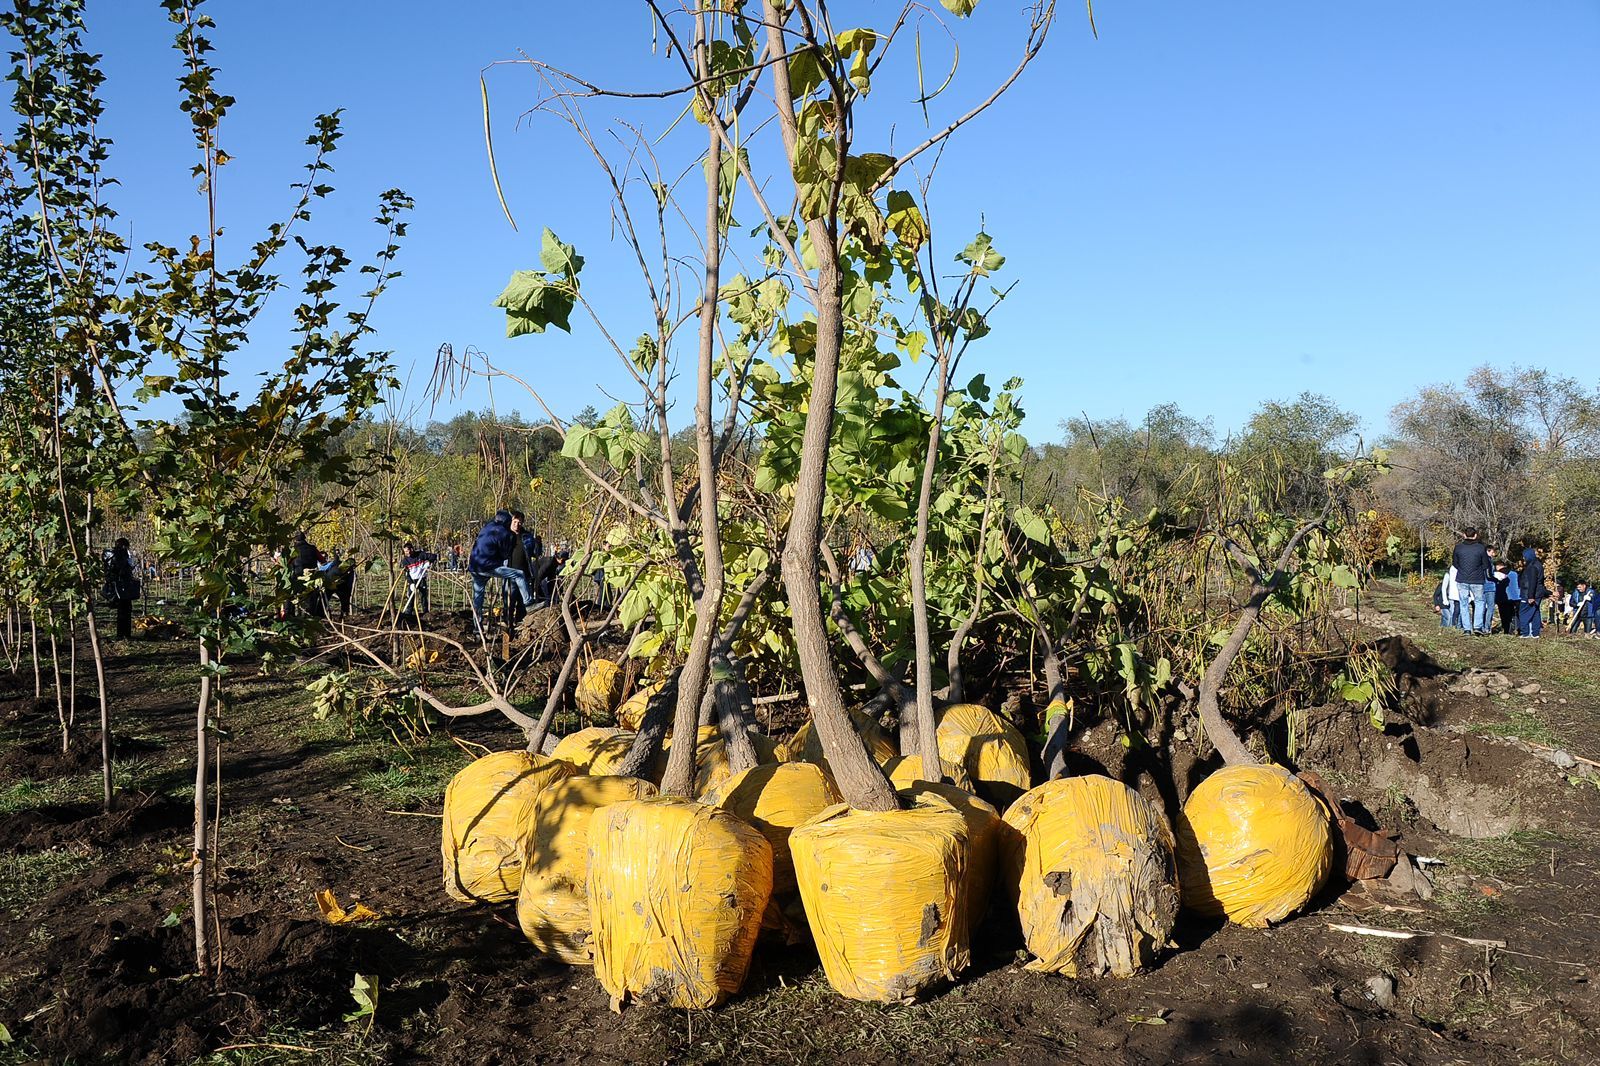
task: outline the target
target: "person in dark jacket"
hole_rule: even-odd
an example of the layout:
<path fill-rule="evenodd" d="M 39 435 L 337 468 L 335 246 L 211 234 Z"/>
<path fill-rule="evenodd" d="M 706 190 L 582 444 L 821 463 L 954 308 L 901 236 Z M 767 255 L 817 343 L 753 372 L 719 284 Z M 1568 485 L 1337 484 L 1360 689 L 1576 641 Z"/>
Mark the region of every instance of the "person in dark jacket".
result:
<path fill-rule="evenodd" d="M 1503 561 L 1496 564 L 1496 603 L 1500 619 L 1500 633 L 1512 636 L 1518 632 L 1517 617 L 1520 606 L 1520 587 L 1517 573 L 1509 569 Z"/>
<path fill-rule="evenodd" d="M 307 537 L 304 531 L 296 531 L 291 552 L 291 574 L 296 581 L 309 583 L 310 587 L 302 596 L 301 606 L 310 615 L 317 618 L 327 617 L 321 579 L 322 553 Z"/>
<path fill-rule="evenodd" d="M 512 550 L 518 539 L 511 530 L 512 516 L 508 510 L 502 509 L 481 528 L 470 554 L 469 567 L 473 585 L 472 603 L 475 619 L 481 627 L 483 615 L 483 601 L 488 582 L 491 578 L 500 577 L 512 583 L 517 589 L 524 607 L 531 606 L 533 597 L 525 573 L 509 565 Z"/>
<path fill-rule="evenodd" d="M 525 529 L 525 516 L 522 511 L 512 510 L 510 527 L 514 538 L 508 565 L 523 574 L 533 595 L 533 602 L 539 602 L 539 585 L 537 577 L 538 561 L 534 548 L 542 553 L 542 546 L 535 535 Z M 518 623 L 525 616 L 527 607 L 515 602 L 512 606 L 512 623 Z"/>
<path fill-rule="evenodd" d="M 105 594 L 115 604 L 116 616 L 116 639 L 130 639 L 133 603 L 140 595 L 140 584 L 134 573 L 129 550 L 128 538 L 118 538 L 105 556 Z"/>
<path fill-rule="evenodd" d="M 1588 582 L 1580 579 L 1566 599 L 1565 607 L 1570 618 L 1569 631 L 1586 633 L 1592 637 L 1596 635 L 1594 594 Z"/>
<path fill-rule="evenodd" d="M 1485 582 L 1491 579 L 1492 565 L 1488 552 L 1479 540 L 1477 528 L 1469 527 L 1464 532 L 1464 539 L 1453 549 L 1452 564 L 1456 569 L 1456 578 L 1460 591 L 1461 625 L 1463 631 L 1471 636 L 1487 631 L 1491 603 L 1485 601 Z"/>
<path fill-rule="evenodd" d="M 1538 638 L 1542 630 L 1542 620 L 1540 614 L 1540 601 L 1546 596 L 1544 568 L 1535 548 L 1529 547 L 1523 551 L 1524 564 L 1519 580 L 1519 590 L 1522 596 L 1519 617 L 1519 636 L 1527 638 Z"/>

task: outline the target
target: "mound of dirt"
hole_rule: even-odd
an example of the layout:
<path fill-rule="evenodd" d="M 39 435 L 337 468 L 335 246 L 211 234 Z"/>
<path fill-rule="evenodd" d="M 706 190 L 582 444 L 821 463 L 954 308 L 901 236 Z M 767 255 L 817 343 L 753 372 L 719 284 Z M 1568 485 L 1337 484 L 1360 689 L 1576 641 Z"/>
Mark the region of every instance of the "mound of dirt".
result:
<path fill-rule="evenodd" d="M 220 986 L 193 976 L 192 938 L 186 923 L 164 924 L 146 909 L 71 932 L 55 945 L 49 970 L 38 977 L 20 1005 L 37 1009 L 53 1001 L 29 1035 L 50 1061 L 85 1059 L 125 1062 L 188 1061 L 239 1035 L 264 1031 L 269 1023 L 313 1028 L 338 1021 L 353 1005 L 346 992 L 357 972 L 388 976 L 400 972 L 410 950 L 392 934 L 384 930 L 333 928 L 314 921 L 287 920 L 258 913 L 237 917 L 224 924 L 229 966 Z"/>

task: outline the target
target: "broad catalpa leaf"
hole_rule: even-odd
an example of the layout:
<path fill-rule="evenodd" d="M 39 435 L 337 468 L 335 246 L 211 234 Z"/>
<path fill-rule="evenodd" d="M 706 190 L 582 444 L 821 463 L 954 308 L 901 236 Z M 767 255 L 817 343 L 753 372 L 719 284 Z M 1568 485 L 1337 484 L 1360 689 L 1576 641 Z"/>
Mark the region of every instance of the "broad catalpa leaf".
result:
<path fill-rule="evenodd" d="M 584 258 L 575 252 L 574 246 L 562 243 L 547 226 L 543 231 L 541 249 L 541 261 L 547 272 L 564 275 L 569 278 L 575 277 L 581 270 L 584 264 Z"/>
<path fill-rule="evenodd" d="M 992 248 L 992 239 L 987 233 L 980 231 L 971 243 L 956 256 L 957 261 L 966 263 L 975 275 L 986 276 L 1000 269 L 1006 259 Z"/>
<path fill-rule="evenodd" d="M 928 238 L 928 228 L 920 210 L 911 194 L 901 190 L 891 190 L 887 198 L 887 224 L 898 239 L 913 251 L 919 250 Z"/>
<path fill-rule="evenodd" d="M 971 14 L 976 6 L 977 0 L 940 0 L 946 9 L 959 17 L 965 18 Z"/>

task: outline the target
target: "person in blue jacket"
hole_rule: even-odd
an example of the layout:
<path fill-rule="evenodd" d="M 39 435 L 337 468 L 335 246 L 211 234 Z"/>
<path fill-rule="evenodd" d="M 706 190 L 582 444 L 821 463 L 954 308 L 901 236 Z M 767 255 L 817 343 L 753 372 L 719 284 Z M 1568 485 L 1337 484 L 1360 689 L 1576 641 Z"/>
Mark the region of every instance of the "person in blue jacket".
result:
<path fill-rule="evenodd" d="M 480 530 L 469 556 L 469 569 L 473 586 L 472 601 L 475 621 L 481 626 L 483 614 L 483 601 L 488 582 L 491 578 L 500 577 L 512 583 L 519 593 L 524 608 L 531 607 L 533 598 L 525 572 L 508 564 L 517 539 L 511 528 L 512 515 L 507 509 L 501 509 Z"/>
<path fill-rule="evenodd" d="M 1496 569 L 1498 582 L 1496 600 L 1501 622 L 1501 633 L 1508 635 L 1514 635 L 1518 632 L 1517 617 L 1520 607 L 1521 592 L 1517 572 L 1508 569 L 1505 563 L 1496 563 Z"/>
<path fill-rule="evenodd" d="M 1571 630 L 1575 632 L 1584 632 L 1592 637 L 1596 636 L 1595 610 L 1596 606 L 1591 586 L 1587 581 L 1579 580 L 1566 599 L 1566 605 L 1573 613 Z"/>
<path fill-rule="evenodd" d="M 1544 567 L 1535 548 L 1529 547 L 1523 551 L 1524 564 L 1519 579 L 1519 589 L 1521 596 L 1521 604 L 1519 616 L 1519 636 L 1527 638 L 1538 638 L 1542 630 L 1542 621 L 1540 613 L 1540 603 L 1546 596 Z"/>

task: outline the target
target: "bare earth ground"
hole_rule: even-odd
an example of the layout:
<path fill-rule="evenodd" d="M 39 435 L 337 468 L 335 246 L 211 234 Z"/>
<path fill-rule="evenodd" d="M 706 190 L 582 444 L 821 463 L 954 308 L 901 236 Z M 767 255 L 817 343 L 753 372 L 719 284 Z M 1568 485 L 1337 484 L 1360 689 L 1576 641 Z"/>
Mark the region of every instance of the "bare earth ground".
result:
<path fill-rule="evenodd" d="M 412 750 L 311 720 L 304 675 L 233 678 L 223 753 L 225 805 L 219 892 L 229 971 L 219 988 L 189 977 L 187 831 L 195 674 L 187 647 L 169 643 L 126 643 L 112 648 L 123 809 L 99 815 L 96 738 L 60 756 L 53 701 L 34 703 L 31 678 L 0 673 L 0 1025 L 0 1062 L 616 1062 L 812 1061 L 1043 1062 L 1082 1057 L 1101 1062 L 1600 1063 L 1600 998 L 1593 984 L 1600 943 L 1600 786 L 1540 755 L 1549 747 L 1600 760 L 1600 642 L 1553 636 L 1537 642 L 1440 634 L 1421 594 L 1381 586 L 1362 612 L 1362 623 L 1416 642 L 1392 647 L 1415 725 L 1396 715 L 1383 733 L 1346 706 L 1313 709 L 1295 729 L 1299 762 L 1402 836 L 1410 853 L 1442 859 L 1428 902 L 1331 887 L 1309 912 L 1267 932 L 1184 921 L 1178 946 L 1154 972 L 1129 980 L 1070 980 L 1021 970 L 1016 933 L 993 922 L 975 937 L 974 969 L 957 987 L 912 1008 L 855 1004 L 831 993 L 810 950 L 762 945 L 744 995 L 711 1013 L 633 1006 L 615 1015 L 592 975 L 539 958 L 520 937 L 510 906 L 469 908 L 447 900 L 439 883 L 438 811 L 444 783 L 469 758 L 444 728 Z M 324 887 L 378 910 L 381 923 L 333 927 L 320 922 L 312 893 Z M 1502 950 L 1433 935 L 1399 941 L 1335 932 L 1330 922 L 1506 941 Z M 380 980 L 376 1018 L 346 1021 L 355 973 Z M 518 744 L 512 728 L 483 720 L 453 725 L 456 735 L 495 748 Z M 1393 1000 L 1374 1001 L 1368 981 L 1392 978 Z M 1466 667 L 1497 671 L 1512 683 L 1486 685 Z"/>

